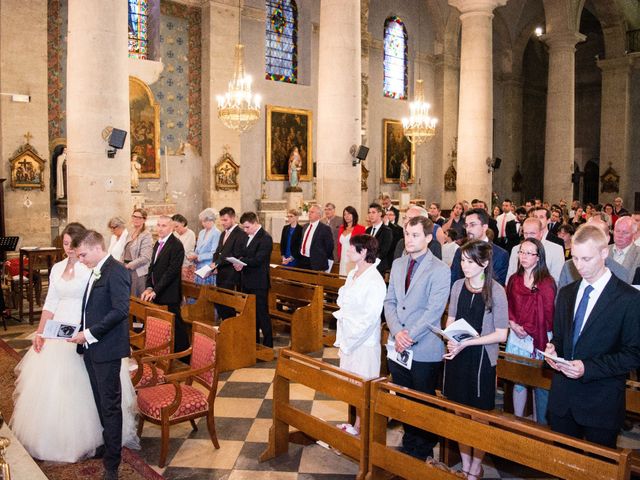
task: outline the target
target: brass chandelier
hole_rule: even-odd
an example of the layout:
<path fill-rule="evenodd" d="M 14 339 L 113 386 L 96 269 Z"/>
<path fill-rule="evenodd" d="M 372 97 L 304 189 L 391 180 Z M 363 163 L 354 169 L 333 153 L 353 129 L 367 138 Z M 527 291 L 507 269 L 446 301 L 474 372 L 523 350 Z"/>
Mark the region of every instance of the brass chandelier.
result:
<path fill-rule="evenodd" d="M 418 79 L 415 86 L 414 93 L 414 100 L 410 104 L 410 117 L 402 119 L 403 128 L 405 137 L 413 144 L 418 145 L 422 144 L 429 140 L 435 135 L 437 120 L 429 115 L 430 104 L 426 103 L 424 99 L 424 80 Z"/>

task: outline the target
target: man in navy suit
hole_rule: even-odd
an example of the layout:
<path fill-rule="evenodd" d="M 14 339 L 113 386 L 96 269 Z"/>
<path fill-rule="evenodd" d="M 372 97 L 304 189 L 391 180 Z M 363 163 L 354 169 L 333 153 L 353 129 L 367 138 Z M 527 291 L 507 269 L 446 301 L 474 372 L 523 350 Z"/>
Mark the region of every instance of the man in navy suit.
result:
<path fill-rule="evenodd" d="M 504 286 L 505 285 L 509 262 L 509 255 L 505 250 L 490 242 L 486 234 L 488 227 L 488 213 L 481 208 L 467 210 L 464 218 L 467 235 L 469 239 L 476 239 L 485 241 L 492 244 L 493 256 L 493 270 L 495 280 Z M 455 253 L 451 268 L 451 284 L 464 276 L 461 267 L 461 253 L 459 248 Z"/>
<path fill-rule="evenodd" d="M 120 377 L 121 359 L 129 356 L 129 311 L 130 277 L 129 272 L 126 268 L 107 253 L 102 235 L 89 229 L 75 240 L 73 245 L 80 261 L 93 271 L 86 288 L 83 300 L 83 321 L 80 332 L 69 341 L 78 344 L 79 353 L 84 353 L 84 359 L 102 426 L 105 449 L 103 459 L 105 471 L 104 478 L 108 480 L 118 479 L 117 473 L 121 460 L 122 430 L 121 388 Z"/>
<path fill-rule="evenodd" d="M 145 289 L 141 296 L 142 300 L 153 302 L 159 305 L 166 305 L 169 311 L 175 315 L 175 351 L 183 351 L 189 348 L 189 340 L 184 322 L 181 317 L 180 308 L 182 300 L 181 285 L 181 270 L 184 257 L 184 248 L 181 241 L 172 234 L 172 222 L 171 217 L 163 215 L 158 218 L 156 229 L 158 234 L 158 240 L 154 246 Z"/>
<path fill-rule="evenodd" d="M 303 229 L 303 237 L 298 267 L 318 271 L 327 271 L 329 268 L 329 260 L 333 260 L 334 243 L 331 228 L 327 225 L 320 222 L 322 211 L 319 205 L 312 205 L 309 210 L 309 224 Z"/>
<path fill-rule="evenodd" d="M 597 226 L 588 224 L 580 227 L 572 239 L 572 260 L 582 278 L 561 289 L 556 300 L 553 338 L 546 348 L 546 353 L 563 358 L 568 362 L 546 360 L 556 371 L 553 376 L 548 405 L 549 422 L 552 430 L 613 448 L 625 417 L 625 386 L 627 373 L 640 367 L 640 313 L 637 306 L 640 302 L 640 292 L 616 277 L 604 264 L 608 254 L 608 236 Z"/>
<path fill-rule="evenodd" d="M 268 292 L 270 285 L 270 279 L 269 266 L 273 243 L 272 238 L 269 233 L 264 230 L 259 222 L 257 215 L 253 212 L 244 212 L 240 219 L 240 224 L 247 236 L 247 243 L 243 254 L 239 259 L 247 265 L 234 264 L 235 271 L 241 272 L 241 288 L 244 293 L 253 294 L 256 298 L 256 343 L 260 343 L 260 329 L 263 336 L 262 344 L 269 347 L 273 347 L 273 342 L 271 322 L 268 311 Z"/>
<path fill-rule="evenodd" d="M 393 234 L 390 228 L 383 223 L 383 219 L 384 211 L 382 206 L 376 202 L 369 205 L 368 212 L 368 218 L 371 224 L 371 226 L 366 229 L 366 234 L 373 236 L 378 242 L 378 248 L 377 257 L 381 260 L 376 268 L 383 276 L 391 266 L 389 259 L 389 252 L 391 248 L 393 240 Z"/>

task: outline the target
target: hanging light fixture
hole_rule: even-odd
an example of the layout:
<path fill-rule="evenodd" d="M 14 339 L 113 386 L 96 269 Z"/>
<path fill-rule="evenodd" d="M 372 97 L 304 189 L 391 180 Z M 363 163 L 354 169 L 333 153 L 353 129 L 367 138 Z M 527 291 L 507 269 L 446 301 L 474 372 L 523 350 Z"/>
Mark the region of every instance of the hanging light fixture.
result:
<path fill-rule="evenodd" d="M 239 26 L 238 43 L 235 48 L 234 74 L 228 85 L 228 91 L 223 95 L 217 96 L 218 110 L 218 117 L 226 127 L 238 131 L 242 133 L 248 130 L 259 120 L 261 108 L 260 103 L 261 100 L 259 95 L 253 95 L 251 86 L 252 82 L 251 77 L 245 74 L 244 65 L 244 45 L 240 43 L 240 27 L 241 7 L 239 2 Z"/>
<path fill-rule="evenodd" d="M 436 118 L 430 117 L 429 113 L 430 105 L 424 101 L 424 83 L 422 79 L 417 79 L 414 91 L 414 100 L 410 104 L 410 117 L 402 119 L 404 134 L 412 144 L 419 145 L 431 139 L 435 134 L 437 122 Z"/>

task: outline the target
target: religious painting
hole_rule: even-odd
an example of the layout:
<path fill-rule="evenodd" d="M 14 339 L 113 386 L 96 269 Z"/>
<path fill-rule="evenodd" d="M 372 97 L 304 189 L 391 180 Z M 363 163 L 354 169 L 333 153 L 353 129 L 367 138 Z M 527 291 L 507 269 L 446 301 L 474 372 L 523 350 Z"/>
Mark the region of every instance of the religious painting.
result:
<path fill-rule="evenodd" d="M 153 94 L 147 85 L 136 77 L 129 77 L 130 119 L 130 137 L 131 159 L 135 159 L 141 165 L 139 178 L 160 178 L 160 139 L 159 106 L 155 101 Z"/>
<path fill-rule="evenodd" d="M 266 180 L 288 180 L 289 164 L 293 160 L 298 167 L 298 181 L 311 181 L 313 174 L 312 151 L 312 112 L 308 110 L 294 109 L 267 105 L 266 130 Z"/>
<path fill-rule="evenodd" d="M 44 190 L 44 167 L 45 161 L 29 143 L 24 143 L 14 154 L 10 159 L 11 181 L 10 185 L 12 189 L 25 189 L 23 190 L 37 189 Z"/>
<path fill-rule="evenodd" d="M 620 177 L 617 172 L 613 167 L 611 162 L 609 162 L 609 167 L 600 178 L 602 183 L 601 188 L 601 193 L 618 193 L 619 189 L 619 183 Z"/>
<path fill-rule="evenodd" d="M 383 119 L 383 183 L 399 183 L 402 178 L 404 184 L 414 183 L 415 179 L 415 148 L 407 139 L 404 135 L 403 125 L 400 121 L 388 119 Z"/>
<path fill-rule="evenodd" d="M 239 190 L 239 165 L 237 165 L 230 154 L 225 151 L 225 152 L 216 164 L 214 168 L 215 178 L 215 186 L 216 190 Z"/>

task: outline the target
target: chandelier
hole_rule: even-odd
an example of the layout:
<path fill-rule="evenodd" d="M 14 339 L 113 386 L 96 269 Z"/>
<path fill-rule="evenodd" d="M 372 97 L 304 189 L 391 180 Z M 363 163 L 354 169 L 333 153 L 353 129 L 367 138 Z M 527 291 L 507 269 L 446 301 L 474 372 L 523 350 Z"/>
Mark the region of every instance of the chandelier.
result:
<path fill-rule="evenodd" d="M 234 74 L 228 85 L 228 91 L 222 96 L 217 96 L 218 110 L 218 117 L 226 127 L 243 133 L 249 129 L 257 122 L 260 117 L 260 95 L 253 95 L 251 87 L 252 81 L 251 76 L 245 75 L 244 66 L 244 45 L 238 43 L 235 48 Z"/>
<path fill-rule="evenodd" d="M 437 119 L 430 117 L 429 114 L 430 105 L 424 101 L 424 91 L 423 80 L 420 79 L 416 81 L 414 96 L 414 101 L 410 103 L 410 118 L 402 118 L 402 122 L 405 136 L 412 144 L 419 145 L 431 139 L 435 134 Z"/>

